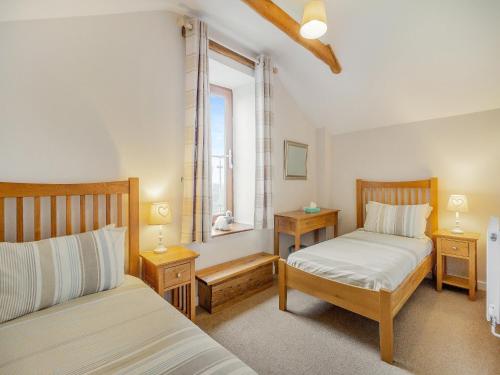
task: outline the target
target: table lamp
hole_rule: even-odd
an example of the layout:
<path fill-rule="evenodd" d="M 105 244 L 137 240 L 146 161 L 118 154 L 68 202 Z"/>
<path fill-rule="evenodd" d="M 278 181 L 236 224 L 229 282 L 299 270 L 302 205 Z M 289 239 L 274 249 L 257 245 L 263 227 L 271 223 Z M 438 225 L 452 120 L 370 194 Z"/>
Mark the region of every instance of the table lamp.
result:
<path fill-rule="evenodd" d="M 464 232 L 460 227 L 460 219 L 459 214 L 460 212 L 465 213 L 463 212 L 468 212 L 468 203 L 466 195 L 459 195 L 453 194 L 455 195 L 450 195 L 448 203 L 447 209 L 456 213 L 455 226 L 450 232 L 458 234 L 463 234 Z"/>
<path fill-rule="evenodd" d="M 154 251 L 156 253 L 163 253 L 167 251 L 167 249 L 163 243 L 162 226 L 168 224 L 172 222 L 172 215 L 169 204 L 168 202 L 156 202 L 151 204 L 150 209 L 149 219 L 148 223 L 151 225 L 159 225 L 159 231 L 158 244 Z"/>

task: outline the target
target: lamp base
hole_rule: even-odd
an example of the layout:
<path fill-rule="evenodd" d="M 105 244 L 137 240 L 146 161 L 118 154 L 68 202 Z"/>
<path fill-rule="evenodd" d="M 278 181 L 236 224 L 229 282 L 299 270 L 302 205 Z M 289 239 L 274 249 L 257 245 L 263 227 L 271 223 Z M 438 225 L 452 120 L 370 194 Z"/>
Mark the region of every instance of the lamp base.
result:
<path fill-rule="evenodd" d="M 158 247 L 153 250 L 153 252 L 158 254 L 163 253 L 164 253 L 169 249 L 163 245 L 159 245 Z"/>
<path fill-rule="evenodd" d="M 451 232 L 455 234 L 464 234 L 464 232 L 460 227 L 456 227 L 452 229 L 451 228 Z"/>
<path fill-rule="evenodd" d="M 161 229 L 161 225 L 160 228 L 158 239 L 158 242 L 157 247 L 152 251 L 155 253 L 159 254 L 164 253 L 167 251 L 167 247 L 163 244 L 163 237 Z"/>

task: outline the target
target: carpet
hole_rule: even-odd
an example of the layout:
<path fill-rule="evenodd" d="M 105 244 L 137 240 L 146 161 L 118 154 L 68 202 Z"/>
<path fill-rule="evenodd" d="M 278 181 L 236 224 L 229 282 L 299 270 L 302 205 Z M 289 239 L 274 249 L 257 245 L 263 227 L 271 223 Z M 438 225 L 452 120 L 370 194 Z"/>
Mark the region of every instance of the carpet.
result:
<path fill-rule="evenodd" d="M 249 298 L 211 315 L 199 308 L 196 323 L 207 333 L 253 368 L 260 374 L 360 374 L 500 374 L 500 340 L 495 338 L 489 333 L 490 327 L 485 318 L 485 292 L 479 292 L 476 302 L 469 301 L 465 292 L 446 289 L 441 292 L 436 292 L 430 280 L 425 280 L 396 317 L 394 325 L 394 362 L 392 366 L 379 359 L 379 347 L 378 323 L 294 290 L 288 290 L 288 312 L 278 310 L 278 291 L 276 282 L 272 287 Z"/>

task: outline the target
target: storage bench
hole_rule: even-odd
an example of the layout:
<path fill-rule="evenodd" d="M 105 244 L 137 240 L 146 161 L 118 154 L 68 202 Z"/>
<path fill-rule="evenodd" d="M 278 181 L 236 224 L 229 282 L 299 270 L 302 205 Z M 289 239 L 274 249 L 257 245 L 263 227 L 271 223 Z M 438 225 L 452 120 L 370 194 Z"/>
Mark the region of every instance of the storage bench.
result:
<path fill-rule="evenodd" d="M 198 287 L 199 305 L 211 313 L 212 313 L 230 304 L 234 303 L 271 286 L 273 281 L 273 263 L 277 261 L 280 257 L 262 252 L 203 269 L 196 272 L 196 278 L 198 282 Z"/>

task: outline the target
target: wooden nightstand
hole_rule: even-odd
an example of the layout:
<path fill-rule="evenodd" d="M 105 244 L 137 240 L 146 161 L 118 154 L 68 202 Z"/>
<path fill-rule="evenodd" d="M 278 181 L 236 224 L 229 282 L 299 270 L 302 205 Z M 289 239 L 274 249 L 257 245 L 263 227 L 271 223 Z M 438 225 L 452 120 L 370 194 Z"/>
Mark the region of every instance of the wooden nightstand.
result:
<path fill-rule="evenodd" d="M 435 237 L 437 249 L 437 282 L 436 287 L 438 291 L 442 291 L 442 284 L 451 285 L 469 290 L 469 300 L 475 300 L 476 295 L 477 275 L 477 267 L 476 263 L 477 249 L 477 242 L 480 235 L 476 233 L 455 234 L 447 230 L 438 230 L 432 234 Z M 446 270 L 446 257 L 451 257 L 461 259 L 468 261 L 468 278 L 447 275 Z"/>
<path fill-rule="evenodd" d="M 159 294 L 163 297 L 166 291 L 171 291 L 171 304 L 193 321 L 195 320 L 195 259 L 200 255 L 189 249 L 179 246 L 171 246 L 165 253 L 157 254 L 152 251 L 142 252 L 140 254 L 142 261 L 142 279 L 149 285 Z"/>

